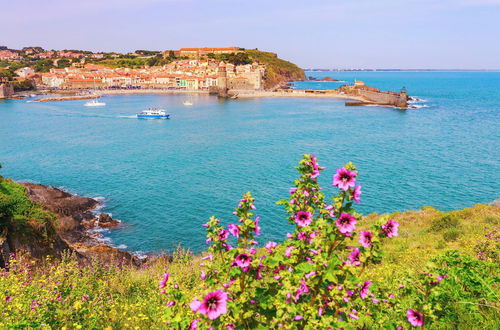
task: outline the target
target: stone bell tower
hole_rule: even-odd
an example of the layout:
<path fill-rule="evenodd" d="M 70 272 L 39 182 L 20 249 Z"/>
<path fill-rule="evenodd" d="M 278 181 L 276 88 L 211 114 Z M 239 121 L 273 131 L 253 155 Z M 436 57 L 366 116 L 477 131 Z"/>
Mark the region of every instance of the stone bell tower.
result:
<path fill-rule="evenodd" d="M 222 61 L 221 61 L 218 68 L 218 75 L 217 79 L 218 95 L 221 97 L 227 97 L 228 93 L 227 84 L 227 79 L 226 64 Z"/>

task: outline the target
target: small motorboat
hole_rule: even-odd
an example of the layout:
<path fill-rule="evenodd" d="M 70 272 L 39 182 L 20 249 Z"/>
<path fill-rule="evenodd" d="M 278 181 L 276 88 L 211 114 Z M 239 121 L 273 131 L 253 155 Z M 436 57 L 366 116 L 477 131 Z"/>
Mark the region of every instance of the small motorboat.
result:
<path fill-rule="evenodd" d="M 191 106 L 194 104 L 192 102 L 188 101 L 184 101 L 183 104 L 185 106 Z"/>
<path fill-rule="evenodd" d="M 100 102 L 95 99 L 91 100 L 93 101 L 89 101 L 84 104 L 84 106 L 91 107 L 99 107 L 104 106 L 107 104 L 104 102 Z"/>
<path fill-rule="evenodd" d="M 153 109 L 149 108 L 151 109 L 145 110 L 137 114 L 137 118 L 144 119 L 169 119 L 170 114 L 167 114 L 165 110 L 161 109 Z"/>

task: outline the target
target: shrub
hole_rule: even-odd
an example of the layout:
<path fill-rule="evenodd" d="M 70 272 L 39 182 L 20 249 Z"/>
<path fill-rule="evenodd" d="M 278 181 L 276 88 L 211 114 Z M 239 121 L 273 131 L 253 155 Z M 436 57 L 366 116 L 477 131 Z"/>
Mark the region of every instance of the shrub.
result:
<path fill-rule="evenodd" d="M 456 229 L 450 229 L 448 230 L 442 234 L 444 240 L 447 241 L 455 241 L 464 233 L 460 230 Z"/>
<path fill-rule="evenodd" d="M 435 219 L 432 221 L 430 231 L 440 231 L 440 230 L 456 228 L 459 226 L 459 219 L 449 214 L 447 214 Z"/>

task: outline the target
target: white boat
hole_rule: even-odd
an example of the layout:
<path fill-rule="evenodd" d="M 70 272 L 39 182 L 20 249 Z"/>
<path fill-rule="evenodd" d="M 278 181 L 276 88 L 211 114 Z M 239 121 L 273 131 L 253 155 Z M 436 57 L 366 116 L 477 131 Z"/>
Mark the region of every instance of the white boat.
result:
<path fill-rule="evenodd" d="M 146 119 L 169 119 L 170 114 L 167 114 L 165 110 L 161 109 L 153 109 L 149 108 L 151 109 L 145 110 L 143 111 L 138 114 L 137 113 L 137 118 Z"/>
<path fill-rule="evenodd" d="M 91 107 L 97 107 L 104 106 L 107 104 L 104 102 L 100 102 L 95 99 L 91 100 L 93 101 L 89 101 L 84 104 L 84 106 Z"/>
<path fill-rule="evenodd" d="M 183 104 L 185 106 L 191 106 L 194 104 L 192 102 L 188 101 L 184 101 Z"/>

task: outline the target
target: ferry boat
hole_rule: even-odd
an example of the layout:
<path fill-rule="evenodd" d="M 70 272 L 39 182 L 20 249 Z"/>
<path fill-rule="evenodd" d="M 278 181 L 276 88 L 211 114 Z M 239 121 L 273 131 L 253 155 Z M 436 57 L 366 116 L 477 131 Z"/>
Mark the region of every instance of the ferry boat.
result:
<path fill-rule="evenodd" d="M 93 101 L 89 101 L 84 104 L 84 106 L 91 107 L 97 107 L 104 106 L 107 104 L 104 102 L 100 102 L 95 99 L 91 100 Z"/>
<path fill-rule="evenodd" d="M 137 118 L 147 119 L 151 118 L 152 119 L 169 119 L 169 117 L 170 115 L 166 113 L 166 111 L 162 109 L 153 109 L 149 108 L 151 109 L 145 110 L 143 111 L 138 114 L 137 113 Z"/>

